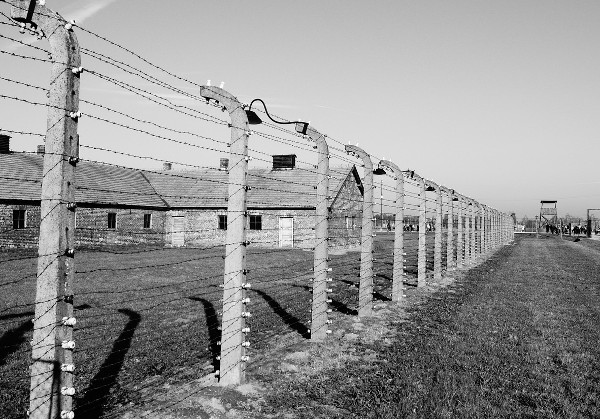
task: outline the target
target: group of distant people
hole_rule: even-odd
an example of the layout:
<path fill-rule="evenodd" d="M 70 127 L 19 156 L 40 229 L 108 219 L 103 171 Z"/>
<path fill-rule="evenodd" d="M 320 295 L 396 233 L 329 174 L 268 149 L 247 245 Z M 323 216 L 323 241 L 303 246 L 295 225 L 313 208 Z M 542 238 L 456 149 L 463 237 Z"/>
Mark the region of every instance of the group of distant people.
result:
<path fill-rule="evenodd" d="M 407 224 L 405 225 L 404 225 L 403 229 L 408 232 L 419 231 L 419 225 Z M 431 231 L 435 231 L 435 227 L 433 223 L 426 223 L 426 231 L 431 232 Z"/>
<path fill-rule="evenodd" d="M 562 234 L 569 234 L 570 232 L 575 235 L 587 235 L 587 227 L 578 225 L 567 224 L 562 226 Z M 560 234 L 560 227 L 550 224 L 546 224 L 546 233 L 556 234 Z M 600 230 L 597 225 L 593 231 L 595 235 L 600 234 Z"/>

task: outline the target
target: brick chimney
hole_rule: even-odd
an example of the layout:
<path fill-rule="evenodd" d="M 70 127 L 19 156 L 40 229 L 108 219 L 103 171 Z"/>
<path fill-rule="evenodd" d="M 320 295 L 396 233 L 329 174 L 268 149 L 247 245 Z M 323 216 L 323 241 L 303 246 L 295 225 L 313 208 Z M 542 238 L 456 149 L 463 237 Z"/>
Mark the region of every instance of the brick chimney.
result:
<path fill-rule="evenodd" d="M 164 162 L 163 165 L 163 169 L 164 171 L 168 171 L 172 169 L 172 163 L 168 162 Z"/>
<path fill-rule="evenodd" d="M 41 154 L 41 155 L 45 154 L 45 145 L 43 144 L 41 144 L 37 146 L 37 154 Z"/>
<path fill-rule="evenodd" d="M 2 134 L 0 134 L 0 154 L 9 154 L 10 152 L 10 136 Z"/>
<path fill-rule="evenodd" d="M 294 169 L 295 165 L 296 154 L 289 154 L 287 155 L 273 155 L 273 170 L 277 170 Z"/>

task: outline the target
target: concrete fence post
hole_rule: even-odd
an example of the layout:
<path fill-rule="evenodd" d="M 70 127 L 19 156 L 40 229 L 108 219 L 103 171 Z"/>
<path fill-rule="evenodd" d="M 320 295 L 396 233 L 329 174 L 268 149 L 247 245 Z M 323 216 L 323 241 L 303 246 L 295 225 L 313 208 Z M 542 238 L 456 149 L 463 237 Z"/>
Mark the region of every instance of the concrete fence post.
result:
<path fill-rule="evenodd" d="M 422 288 L 426 283 L 426 189 L 425 180 L 415 174 L 420 184 L 420 198 L 419 213 L 418 236 L 418 263 L 417 286 Z"/>
<path fill-rule="evenodd" d="M 476 236 L 477 232 L 476 225 L 476 205 L 474 200 L 470 200 L 470 220 L 471 224 L 470 231 L 470 262 L 474 262 L 477 256 L 476 251 Z"/>
<path fill-rule="evenodd" d="M 479 245 L 478 247 L 480 230 L 479 219 L 479 206 L 477 202 L 473 200 L 472 203 L 472 211 L 473 233 L 472 242 L 473 254 L 473 258 L 476 259 L 479 257 Z"/>
<path fill-rule="evenodd" d="M 324 135 L 311 127 L 305 128 L 305 123 L 298 123 L 295 130 L 300 133 L 305 130 L 308 138 L 315 143 L 318 155 L 316 194 L 315 244 L 314 253 L 314 275 L 312 291 L 311 342 L 321 342 L 325 340 L 328 332 L 328 250 L 329 217 L 328 212 L 329 168 L 329 149 Z"/>
<path fill-rule="evenodd" d="M 464 227 L 463 222 L 464 206 L 464 202 L 461 197 L 457 197 L 458 201 L 457 210 L 457 267 L 461 269 L 464 265 L 464 259 L 465 255 L 464 250 Z"/>
<path fill-rule="evenodd" d="M 372 315 L 373 283 L 373 181 L 373 168 L 371 159 L 368 153 L 356 146 L 350 145 L 346 145 L 345 150 L 348 154 L 352 155 L 362 160 L 364 169 L 363 189 L 364 187 L 361 239 L 360 282 L 359 289 L 359 308 L 358 313 L 359 317 L 367 317 Z"/>
<path fill-rule="evenodd" d="M 485 205 L 484 206 L 484 220 L 485 230 L 484 251 L 487 255 L 490 249 L 489 243 L 490 239 L 490 234 L 489 213 L 489 207 Z"/>
<path fill-rule="evenodd" d="M 397 302 L 402 301 L 404 284 L 403 286 L 405 273 L 404 272 L 404 210 L 404 182 L 403 173 L 398 166 L 390 161 L 384 160 L 379 162 L 379 166 L 385 170 L 393 173 L 396 181 L 395 218 L 395 228 L 394 241 L 393 260 L 392 301 Z"/>
<path fill-rule="evenodd" d="M 494 246 L 496 249 L 499 245 L 499 221 L 498 223 L 499 217 L 499 212 L 496 210 L 494 210 Z"/>
<path fill-rule="evenodd" d="M 498 211 L 496 210 L 494 210 L 494 221 L 493 219 L 494 225 L 494 248 L 497 248 L 498 246 Z"/>
<path fill-rule="evenodd" d="M 483 231 L 482 235 L 483 239 L 482 244 L 482 252 L 483 254 L 487 254 L 488 248 L 487 250 L 488 242 L 488 235 L 489 227 L 487 223 L 487 206 L 482 204 L 481 208 L 482 214 L 482 223 Z"/>
<path fill-rule="evenodd" d="M 434 279 L 438 279 L 438 280 L 442 278 L 442 208 L 442 199 L 440 186 L 430 181 L 430 185 L 435 188 L 436 196 L 436 214 L 435 225 L 434 258 Z"/>
<path fill-rule="evenodd" d="M 81 67 L 78 41 L 70 25 L 59 14 L 34 1 L 15 0 L 12 5 L 11 14 L 16 21 L 27 24 L 48 38 L 52 60 L 49 95 L 41 196 L 41 220 L 40 224 L 35 305 L 35 316 L 33 322 L 32 355 L 30 390 L 29 417 L 37 419 L 59 418 L 73 415 L 74 375 L 73 352 L 75 345 L 73 338 L 73 328 L 76 320 L 73 316 L 73 298 L 75 227 L 75 167 L 79 160 L 79 147 L 77 131 L 79 115 L 79 90 Z"/>
<path fill-rule="evenodd" d="M 248 244 L 246 236 L 247 213 L 246 209 L 247 195 L 248 137 L 250 133 L 247 115 L 242 104 L 229 92 L 214 86 L 201 86 L 200 96 L 217 101 L 229 113 L 231 121 L 231 136 L 228 178 L 227 224 L 225 254 L 223 303 L 222 312 L 221 351 L 219 373 L 219 382 L 223 385 L 236 385 L 245 381 L 245 366 L 248 359 L 246 349 L 249 345 L 244 332 L 248 332 L 244 320 L 251 315 L 247 307 L 246 290 L 250 285 L 246 282 L 246 249 Z"/>
<path fill-rule="evenodd" d="M 465 264 L 469 264 L 471 256 L 470 251 L 470 233 L 471 235 L 470 228 L 470 204 L 468 199 L 465 199 L 465 215 L 464 238 L 464 260 Z"/>
<path fill-rule="evenodd" d="M 485 227 L 483 223 L 483 211 L 482 204 L 478 202 L 477 203 L 477 222 L 479 229 L 477 248 L 477 251 L 479 256 L 483 256 L 484 252 L 483 248 L 484 244 L 484 235 Z"/>
<path fill-rule="evenodd" d="M 454 241 L 454 191 L 448 188 L 442 187 L 442 190 L 447 194 L 448 204 L 448 210 L 447 233 L 447 268 L 448 270 L 452 269 L 456 267 L 456 258 L 454 254 L 454 248 L 455 250 Z"/>

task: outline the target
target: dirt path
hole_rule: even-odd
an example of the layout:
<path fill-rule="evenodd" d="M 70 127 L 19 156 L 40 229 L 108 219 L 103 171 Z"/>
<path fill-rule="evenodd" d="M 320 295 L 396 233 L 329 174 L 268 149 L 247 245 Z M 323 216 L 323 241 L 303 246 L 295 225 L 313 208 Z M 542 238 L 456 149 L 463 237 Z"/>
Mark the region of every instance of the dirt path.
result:
<path fill-rule="evenodd" d="M 424 290 L 411 289 L 405 302 L 399 306 L 389 302 L 377 304 L 375 316 L 368 320 L 338 313 L 334 320 L 334 334 L 326 344 L 314 345 L 291 334 L 283 337 L 253 363 L 249 371 L 250 383 L 237 389 L 222 389 L 211 386 L 195 392 L 193 384 L 172 390 L 169 400 L 173 400 L 173 392 L 192 393 L 184 405 L 174 406 L 165 417 L 240 418 L 454 418 L 510 417 L 535 418 L 600 418 L 600 249 L 592 243 L 543 238 L 519 238 L 516 244 L 502 248 L 486 261 L 466 272 L 456 272 L 439 283 L 432 283 Z M 133 411 L 127 417 L 138 417 Z"/>

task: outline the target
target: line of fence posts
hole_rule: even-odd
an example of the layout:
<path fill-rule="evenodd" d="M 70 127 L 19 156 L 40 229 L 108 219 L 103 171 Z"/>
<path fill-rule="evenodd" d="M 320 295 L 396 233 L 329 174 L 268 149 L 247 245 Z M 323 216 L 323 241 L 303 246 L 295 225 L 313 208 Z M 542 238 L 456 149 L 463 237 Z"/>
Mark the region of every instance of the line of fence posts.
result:
<path fill-rule="evenodd" d="M 75 184 L 75 167 L 78 161 L 78 138 L 77 134 L 80 63 L 78 43 L 69 23 L 43 5 L 21 0 L 11 10 L 13 18 L 22 22 L 33 22 L 42 31 L 49 34 L 53 62 L 49 101 L 48 126 L 42 185 L 41 216 L 36 299 L 32 352 L 30 403 L 29 415 L 33 418 L 73 418 L 74 368 L 72 355 L 75 344 L 72 331 L 74 323 L 72 282 L 74 278 Z M 249 124 L 244 107 L 229 91 L 213 86 L 201 86 L 201 97 L 217 102 L 229 113 L 231 121 L 230 166 L 228 177 L 227 231 L 223 288 L 221 347 L 218 372 L 221 385 L 232 385 L 244 382 L 249 330 L 245 322 L 250 315 L 246 290 L 251 286 L 246 280 L 247 177 Z M 434 278 L 441 278 L 442 220 L 442 190 L 448 195 L 448 223 L 447 268 L 462 267 L 471 261 L 475 251 L 475 202 L 408 171 L 403 171 L 390 161 L 381 161 L 396 177 L 394 260 L 392 301 L 402 301 L 405 274 L 403 233 L 404 207 L 404 175 L 416 179 L 420 185 L 418 268 L 418 287 L 426 284 L 426 191 L 437 191 L 434 253 Z M 305 123 L 296 128 L 314 142 L 318 152 L 316 200 L 313 294 L 311 324 L 311 340 L 319 342 L 324 340 L 328 332 L 328 279 L 328 206 L 329 154 L 325 136 Z M 346 152 L 362 160 L 364 169 L 359 301 L 359 316 L 372 316 L 373 280 L 373 166 L 369 154 L 356 146 L 347 145 Z M 502 223 L 499 211 L 485 207 L 489 228 L 482 228 L 481 251 L 490 250 L 511 239 L 506 221 Z M 455 201 L 456 203 L 457 237 L 455 258 L 453 231 Z"/>

